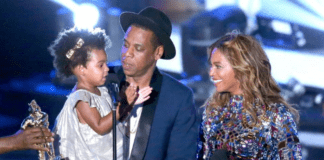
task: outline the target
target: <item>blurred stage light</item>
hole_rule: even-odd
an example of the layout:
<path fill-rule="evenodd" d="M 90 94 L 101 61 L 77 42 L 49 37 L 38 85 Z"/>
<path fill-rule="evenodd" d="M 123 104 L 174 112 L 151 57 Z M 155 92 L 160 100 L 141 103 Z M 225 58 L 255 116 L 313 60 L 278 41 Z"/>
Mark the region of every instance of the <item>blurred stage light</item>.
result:
<path fill-rule="evenodd" d="M 107 12 L 109 15 L 117 16 L 121 16 L 120 15 L 122 12 L 123 11 L 119 8 L 115 7 L 112 7 L 108 9 Z"/>
<path fill-rule="evenodd" d="M 320 105 L 323 101 L 323 97 L 324 99 L 323 94 L 319 93 L 321 94 L 317 94 L 314 100 L 317 105 Z"/>
<path fill-rule="evenodd" d="M 289 89 L 293 92 L 295 96 L 301 96 L 305 94 L 306 90 L 304 86 L 295 78 L 290 78 L 287 84 L 288 89 Z"/>
<path fill-rule="evenodd" d="M 274 31 L 280 33 L 288 35 L 291 35 L 293 31 L 292 30 L 290 23 L 285 22 L 277 20 L 272 20 L 271 23 L 271 25 Z"/>
<path fill-rule="evenodd" d="M 72 0 L 51 0 L 62 5 L 69 9 L 73 12 L 76 12 L 74 11 L 78 8 L 78 4 L 76 3 Z"/>
<path fill-rule="evenodd" d="M 209 81 L 208 68 L 208 64 L 206 63 L 208 60 L 207 51 L 207 47 L 213 43 L 219 38 L 225 34 L 234 30 L 237 30 L 244 33 L 246 29 L 247 25 L 247 18 L 245 14 L 242 9 L 235 5 L 223 5 L 213 10 L 202 12 L 194 16 L 187 21 L 181 24 L 182 48 L 182 57 L 183 71 L 186 72 L 187 76 L 191 77 L 198 74 L 203 75 L 203 79 Z"/>
<path fill-rule="evenodd" d="M 58 3 L 64 6 L 73 12 L 74 16 L 74 23 L 76 27 L 84 29 L 92 29 L 97 23 L 99 19 L 99 11 L 97 7 L 93 4 L 89 3 L 84 3 L 80 5 L 71 0 L 51 0 Z"/>
<path fill-rule="evenodd" d="M 97 24 L 99 17 L 99 12 L 96 6 L 92 4 L 88 3 L 84 3 L 79 6 L 74 13 L 74 22 L 76 27 L 84 29 L 91 29 Z"/>

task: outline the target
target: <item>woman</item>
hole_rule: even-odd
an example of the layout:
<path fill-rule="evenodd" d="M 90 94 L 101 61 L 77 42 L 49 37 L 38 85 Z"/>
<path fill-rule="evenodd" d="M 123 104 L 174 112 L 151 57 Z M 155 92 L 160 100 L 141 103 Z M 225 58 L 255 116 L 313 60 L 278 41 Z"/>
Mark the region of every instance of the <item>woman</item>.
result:
<path fill-rule="evenodd" d="M 299 115 L 297 111 L 285 102 L 285 101 L 280 95 L 280 89 L 271 75 L 271 65 L 264 51 L 258 42 L 250 36 L 232 33 L 222 37 L 209 47 L 208 53 L 211 66 L 209 74 L 216 88 L 215 92 L 207 101 L 204 106 L 203 120 L 201 124 L 198 142 L 197 159 L 214 159 L 210 157 L 216 157 L 220 150 L 226 151 L 226 155 L 228 159 L 302 159 L 301 152 L 301 146 L 297 134 L 296 123 L 299 119 Z"/>

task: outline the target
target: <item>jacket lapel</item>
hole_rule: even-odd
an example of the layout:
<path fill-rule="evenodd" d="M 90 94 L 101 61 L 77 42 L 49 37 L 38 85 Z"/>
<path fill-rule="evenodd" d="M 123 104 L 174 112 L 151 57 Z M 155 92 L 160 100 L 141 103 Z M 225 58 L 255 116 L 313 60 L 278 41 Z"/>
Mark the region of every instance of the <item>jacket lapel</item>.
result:
<path fill-rule="evenodd" d="M 157 104 L 162 83 L 162 76 L 160 72 L 159 72 L 157 68 L 155 68 L 150 84 L 150 85 L 153 89 L 149 100 L 145 101 L 143 105 L 143 108 L 136 135 L 133 146 L 130 159 L 133 160 L 140 160 L 144 159 L 145 154 L 149 137 L 154 116 L 155 112 L 155 109 Z"/>

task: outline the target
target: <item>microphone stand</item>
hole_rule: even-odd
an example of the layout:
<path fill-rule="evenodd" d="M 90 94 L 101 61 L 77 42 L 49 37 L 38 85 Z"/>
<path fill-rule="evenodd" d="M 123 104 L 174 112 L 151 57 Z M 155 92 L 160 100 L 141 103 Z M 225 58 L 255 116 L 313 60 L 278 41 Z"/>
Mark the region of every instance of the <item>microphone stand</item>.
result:
<path fill-rule="evenodd" d="M 116 147 L 117 149 L 116 142 L 116 124 L 117 120 L 116 119 L 116 111 L 118 103 L 117 97 L 119 92 L 119 88 L 117 83 L 113 83 L 110 85 L 112 85 L 109 90 L 110 90 L 110 96 L 112 97 L 113 105 L 112 111 L 113 113 L 113 129 L 112 127 L 113 131 L 113 160 L 117 160 L 117 152 Z"/>
<path fill-rule="evenodd" d="M 116 145 L 116 108 L 117 104 L 114 103 L 113 108 L 113 160 L 117 160 L 117 156 L 116 152 L 117 154 Z"/>

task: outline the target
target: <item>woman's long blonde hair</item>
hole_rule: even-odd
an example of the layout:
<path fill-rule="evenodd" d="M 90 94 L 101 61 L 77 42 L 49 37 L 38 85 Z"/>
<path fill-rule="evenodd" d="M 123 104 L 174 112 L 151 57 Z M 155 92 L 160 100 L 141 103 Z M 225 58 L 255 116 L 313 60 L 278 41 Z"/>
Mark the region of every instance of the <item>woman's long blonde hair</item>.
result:
<path fill-rule="evenodd" d="M 269 60 L 261 46 L 253 37 L 236 33 L 231 33 L 224 36 L 219 39 L 208 48 L 209 62 L 210 60 L 213 49 L 217 48 L 227 59 L 231 65 L 233 69 L 235 74 L 235 78 L 240 82 L 240 87 L 243 92 L 244 99 L 243 104 L 244 108 L 250 113 L 255 121 L 253 122 L 257 122 L 256 108 L 253 106 L 259 106 L 264 105 L 269 111 L 270 107 L 270 104 L 277 103 L 281 103 L 288 107 L 289 111 L 294 115 L 295 122 L 299 122 L 299 116 L 298 111 L 291 106 L 284 100 L 280 94 L 280 89 L 275 81 L 271 75 L 271 66 Z M 216 108 L 225 106 L 229 101 L 231 95 L 227 92 L 223 93 L 216 92 L 206 101 L 207 109 L 207 116 L 212 108 Z M 260 105 L 252 105 L 257 102 Z"/>

